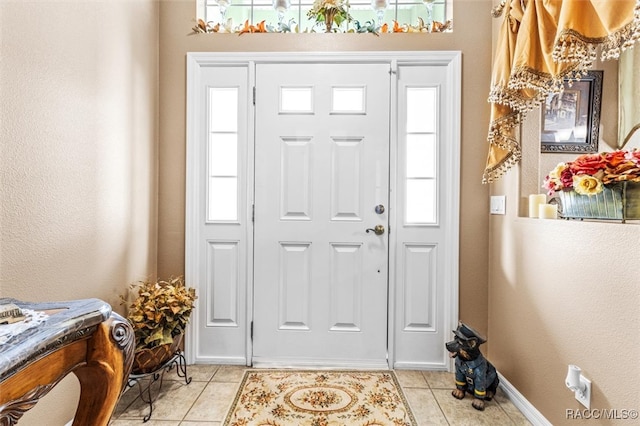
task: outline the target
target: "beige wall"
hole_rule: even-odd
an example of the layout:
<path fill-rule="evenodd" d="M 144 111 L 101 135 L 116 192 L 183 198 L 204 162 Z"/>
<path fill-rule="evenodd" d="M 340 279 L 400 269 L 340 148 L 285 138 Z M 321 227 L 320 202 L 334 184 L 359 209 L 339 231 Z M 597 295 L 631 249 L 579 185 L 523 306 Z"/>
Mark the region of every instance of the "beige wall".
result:
<path fill-rule="evenodd" d="M 507 195 L 507 216 L 491 216 L 490 224 L 489 295 L 489 357 L 503 375 L 553 424 L 581 424 L 580 420 L 566 420 L 566 409 L 583 409 L 564 384 L 568 364 L 577 364 L 592 382 L 591 409 L 640 409 L 637 391 L 630 391 L 626 384 L 640 381 L 640 370 L 632 366 L 639 352 L 640 307 L 640 224 L 527 219 L 527 194 L 541 192 L 542 178 L 559 162 L 574 159 L 576 154 L 540 154 L 540 114 L 535 110 L 528 117 L 522 128 L 523 159 L 520 166 L 515 168 L 491 188 L 492 194 Z M 617 70 L 615 61 L 596 65 L 604 70 L 603 95 L 600 135 L 600 151 L 611 151 L 617 134 Z M 615 421 L 591 420 L 587 424 L 620 424 Z"/>
<path fill-rule="evenodd" d="M 118 297 L 130 282 L 155 273 L 156 267 L 157 118 L 158 30 L 158 5 L 152 0 L 120 1 L 0 1 L 1 56 L 0 65 L 0 143 L 1 209 L 0 295 L 30 301 L 61 300 L 96 297 L 107 301 L 119 310 Z M 23 418 L 21 425 L 63 425 L 74 416 L 79 386 L 76 378 L 70 375 Z"/>
<path fill-rule="evenodd" d="M 490 0 L 458 0 L 454 2 L 455 30 L 449 34 L 388 34 L 378 37 L 368 34 L 249 34 L 239 36 L 235 34 L 211 34 L 189 35 L 189 30 L 194 24 L 195 7 L 193 1 L 163 1 L 160 7 L 160 165 L 158 274 L 163 275 L 181 273 L 184 269 L 185 127 L 185 62 L 186 53 L 192 51 L 277 51 L 436 50 L 461 50 L 463 55 L 462 154 L 461 185 L 461 218 L 460 317 L 484 332 L 487 330 L 488 206 L 488 187 L 481 184 L 481 177 L 486 157 L 485 140 L 488 122 L 488 106 L 486 102 L 490 77 L 491 35 Z"/>

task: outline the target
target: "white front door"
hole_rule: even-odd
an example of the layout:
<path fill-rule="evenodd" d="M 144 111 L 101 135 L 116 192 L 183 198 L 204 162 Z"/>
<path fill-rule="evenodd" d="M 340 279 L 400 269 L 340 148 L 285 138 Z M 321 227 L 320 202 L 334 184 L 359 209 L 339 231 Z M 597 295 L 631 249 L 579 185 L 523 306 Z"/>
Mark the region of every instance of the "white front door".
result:
<path fill-rule="evenodd" d="M 253 362 L 258 365 L 330 365 L 387 366 L 389 145 L 390 95 L 390 64 L 357 64 L 335 63 L 289 64 L 256 64 L 254 277 Z"/>
<path fill-rule="evenodd" d="M 188 54 L 185 279 L 199 294 L 186 342 L 187 361 L 199 363 L 376 366 L 395 368 L 446 369 L 452 366 L 444 346 L 458 320 L 458 275 L 461 65 L 461 52 L 436 52 L 248 53 L 197 52 Z M 366 231 L 378 225 L 386 227 L 382 236 Z M 383 213 L 375 212 L 378 205 L 386 207 Z"/>

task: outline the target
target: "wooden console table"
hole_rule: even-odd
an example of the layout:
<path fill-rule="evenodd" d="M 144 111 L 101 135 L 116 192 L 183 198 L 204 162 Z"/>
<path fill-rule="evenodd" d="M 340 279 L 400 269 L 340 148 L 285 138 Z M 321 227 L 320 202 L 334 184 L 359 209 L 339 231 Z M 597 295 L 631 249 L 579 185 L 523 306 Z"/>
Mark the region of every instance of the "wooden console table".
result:
<path fill-rule="evenodd" d="M 63 378 L 72 371 L 78 378 L 82 388 L 73 426 L 85 425 L 100 426 L 107 425 L 124 387 L 132 367 L 134 347 L 133 330 L 126 320 L 112 311 L 108 304 L 98 299 L 89 299 L 63 302 L 29 303 L 3 298 L 0 303 L 14 303 L 24 310 L 45 311 L 49 316 L 44 322 L 19 334 L 0 345 L 0 425 L 13 425 Z"/>

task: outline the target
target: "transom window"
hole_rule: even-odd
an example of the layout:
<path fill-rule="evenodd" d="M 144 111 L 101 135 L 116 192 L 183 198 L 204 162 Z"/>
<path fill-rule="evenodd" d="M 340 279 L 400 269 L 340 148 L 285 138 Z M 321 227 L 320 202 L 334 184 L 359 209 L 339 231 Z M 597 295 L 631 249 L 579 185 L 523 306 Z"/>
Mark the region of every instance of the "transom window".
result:
<path fill-rule="evenodd" d="M 312 8 L 313 0 L 198 0 L 197 16 L 209 23 L 225 23 L 230 19 L 233 26 L 238 26 L 248 21 L 252 26 L 264 21 L 269 26 L 276 29 L 283 23 L 293 32 L 323 31 L 314 20 L 307 17 L 307 12 Z M 452 0 L 350 0 L 349 12 L 354 21 L 341 23 L 340 31 L 346 32 L 357 29 L 357 25 L 363 26 L 369 23 L 379 27 L 386 23 L 391 28 L 396 21 L 400 25 L 416 26 L 420 21 L 427 24 L 433 21 L 444 22 L 452 18 Z"/>

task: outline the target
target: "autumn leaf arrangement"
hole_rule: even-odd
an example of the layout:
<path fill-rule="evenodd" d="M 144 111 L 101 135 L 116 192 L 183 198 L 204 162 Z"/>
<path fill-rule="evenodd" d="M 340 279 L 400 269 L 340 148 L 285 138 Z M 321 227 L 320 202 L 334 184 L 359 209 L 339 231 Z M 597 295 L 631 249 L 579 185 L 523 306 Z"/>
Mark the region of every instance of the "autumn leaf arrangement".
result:
<path fill-rule="evenodd" d="M 561 162 L 546 176 L 543 186 L 551 196 L 557 191 L 568 191 L 572 190 L 581 195 L 595 195 L 601 193 L 605 186 L 611 185 L 621 182 L 640 182 L 640 150 L 635 149 L 630 151 L 620 150 L 609 152 L 582 155 L 570 162 Z"/>
<path fill-rule="evenodd" d="M 136 282 L 131 285 L 131 289 L 136 296 L 132 303 L 128 306 L 127 318 L 134 330 L 136 348 L 136 352 L 154 347 L 173 343 L 174 338 L 184 332 L 197 298 L 194 288 L 187 288 L 183 276 L 172 277 L 167 280 L 152 281 L 148 280 Z M 122 301 L 126 304 L 126 298 L 121 296 Z"/>

